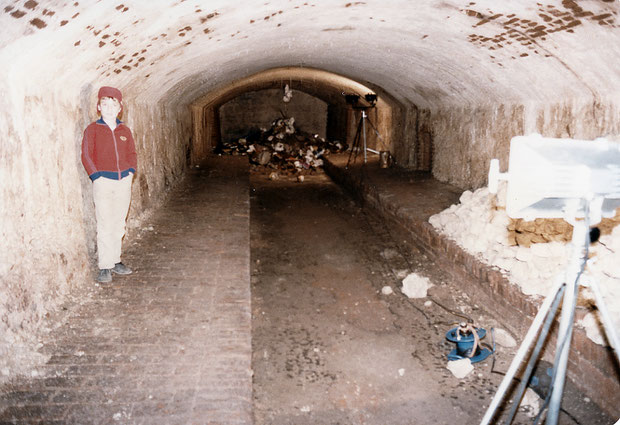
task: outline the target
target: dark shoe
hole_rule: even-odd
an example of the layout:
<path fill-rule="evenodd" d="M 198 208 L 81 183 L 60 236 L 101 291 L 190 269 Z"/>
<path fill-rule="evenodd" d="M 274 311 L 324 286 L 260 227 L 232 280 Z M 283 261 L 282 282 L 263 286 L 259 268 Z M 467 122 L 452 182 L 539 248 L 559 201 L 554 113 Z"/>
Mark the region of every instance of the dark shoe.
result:
<path fill-rule="evenodd" d="M 112 269 L 100 269 L 98 274 L 97 281 L 101 283 L 108 283 L 112 281 Z"/>
<path fill-rule="evenodd" d="M 132 270 L 121 262 L 117 263 L 116 263 L 114 267 L 111 271 L 117 274 L 122 275 L 128 275 L 132 273 Z"/>

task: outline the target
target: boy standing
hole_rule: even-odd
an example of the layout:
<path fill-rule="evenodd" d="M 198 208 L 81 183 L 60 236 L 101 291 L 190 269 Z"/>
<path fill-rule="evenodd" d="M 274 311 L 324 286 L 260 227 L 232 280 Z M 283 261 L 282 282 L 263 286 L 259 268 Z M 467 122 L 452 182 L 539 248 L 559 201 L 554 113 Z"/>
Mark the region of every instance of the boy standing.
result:
<path fill-rule="evenodd" d="M 133 137 L 130 129 L 119 119 L 122 109 L 122 94 L 118 89 L 111 87 L 101 87 L 98 93 L 97 109 L 101 117 L 86 128 L 82 143 L 82 162 L 93 184 L 93 190 L 97 227 L 97 241 L 99 273 L 97 280 L 103 284 L 112 281 L 112 273 L 126 275 L 133 272 L 121 262 L 121 250 L 131 195 L 131 183 L 137 167 L 137 157 Z"/>

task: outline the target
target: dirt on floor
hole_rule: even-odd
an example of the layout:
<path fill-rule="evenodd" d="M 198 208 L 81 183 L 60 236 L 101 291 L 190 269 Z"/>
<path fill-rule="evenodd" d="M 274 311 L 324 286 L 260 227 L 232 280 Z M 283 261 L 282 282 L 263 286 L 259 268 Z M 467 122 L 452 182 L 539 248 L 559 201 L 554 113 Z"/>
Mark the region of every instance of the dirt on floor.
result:
<path fill-rule="evenodd" d="M 472 318 L 478 327 L 501 328 L 501 319 L 492 317 L 484 308 L 486 301 L 470 298 L 449 275 L 412 247 L 403 245 L 378 216 L 355 203 L 322 173 L 307 176 L 302 184 L 292 176 L 272 180 L 264 173 L 254 172 L 251 177 L 251 250 L 252 256 L 254 411 L 256 424 L 472 424 L 479 423 L 517 349 L 498 346 L 495 355 L 479 363 L 467 377 L 458 380 L 447 368 L 447 355 L 455 346 L 444 337 L 458 322 Z M 566 396 L 560 424 L 613 424 L 582 396 L 575 393 Z M 402 279 L 412 272 L 428 277 L 432 284 L 426 298 L 410 299 L 401 292 Z M 534 408 L 520 407 L 514 424 L 532 423 Z M 381 290 L 388 285 L 395 292 L 386 295 Z M 488 336 L 484 341 L 491 346 Z"/>

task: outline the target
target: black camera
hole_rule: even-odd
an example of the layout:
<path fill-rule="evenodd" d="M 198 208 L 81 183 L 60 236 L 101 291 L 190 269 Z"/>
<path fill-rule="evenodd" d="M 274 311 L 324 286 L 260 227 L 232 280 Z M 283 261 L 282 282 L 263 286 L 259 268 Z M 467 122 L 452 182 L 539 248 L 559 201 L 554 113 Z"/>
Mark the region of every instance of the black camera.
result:
<path fill-rule="evenodd" d="M 355 105 L 358 103 L 360 96 L 356 94 L 345 94 L 345 99 L 348 104 Z"/>
<path fill-rule="evenodd" d="M 375 106 L 377 101 L 377 94 L 371 93 L 364 95 L 364 99 L 366 104 L 359 104 L 361 95 L 353 94 L 348 94 L 342 93 L 345 97 L 346 103 L 358 108 L 363 109 L 367 108 L 371 108 Z"/>

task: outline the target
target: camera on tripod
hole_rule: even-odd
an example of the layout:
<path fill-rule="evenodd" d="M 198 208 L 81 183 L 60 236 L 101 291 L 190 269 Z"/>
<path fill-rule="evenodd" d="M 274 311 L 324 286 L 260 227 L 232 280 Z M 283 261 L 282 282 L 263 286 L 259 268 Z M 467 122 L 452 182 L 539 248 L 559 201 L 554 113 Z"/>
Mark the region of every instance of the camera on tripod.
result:
<path fill-rule="evenodd" d="M 357 94 L 346 94 L 342 93 L 344 94 L 346 103 L 351 105 L 354 109 L 366 109 L 375 107 L 377 100 L 377 94 L 373 93 L 369 93 L 363 96 L 366 104 L 359 104 L 361 96 Z"/>
<path fill-rule="evenodd" d="M 361 112 L 349 158 L 347 164 L 347 168 L 349 167 L 353 153 L 355 153 L 355 158 L 357 157 L 357 153 L 361 150 L 364 156 L 364 164 L 367 164 L 367 151 L 379 154 L 381 153 L 367 147 L 366 132 L 366 121 L 368 122 L 377 135 L 378 138 L 382 140 L 380 134 L 370 120 L 366 112 L 367 110 L 375 107 L 377 102 L 378 96 L 374 93 L 367 93 L 363 98 L 363 102 L 360 102 L 361 96 L 357 94 L 347 94 L 343 92 L 346 103 L 350 105 L 355 110 L 360 110 Z M 386 164 L 387 162 L 388 155 L 384 154 L 384 155 Z"/>

